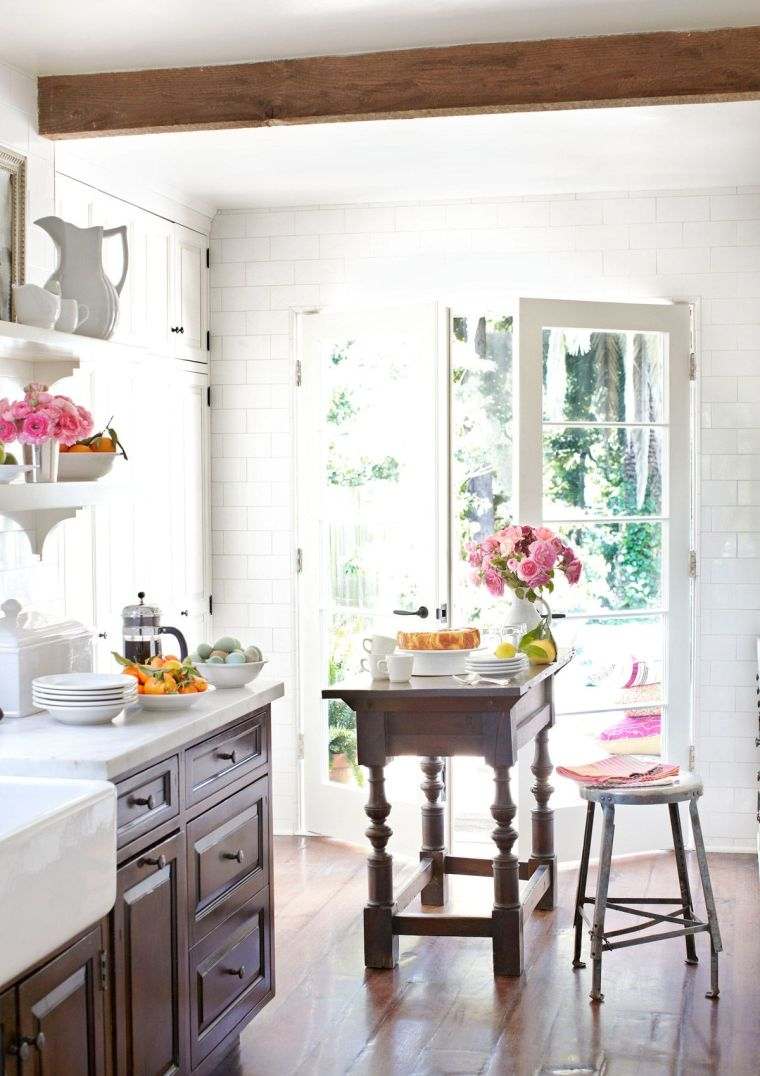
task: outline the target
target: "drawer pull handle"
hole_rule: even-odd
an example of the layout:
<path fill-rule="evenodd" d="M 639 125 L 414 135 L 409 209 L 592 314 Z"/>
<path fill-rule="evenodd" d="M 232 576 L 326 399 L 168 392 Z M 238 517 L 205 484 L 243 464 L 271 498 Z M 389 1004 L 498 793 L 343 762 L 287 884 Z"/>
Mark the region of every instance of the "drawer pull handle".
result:
<path fill-rule="evenodd" d="M 234 852 L 225 852 L 222 854 L 222 858 L 236 861 L 240 864 L 244 863 L 245 855 L 243 849 L 238 849 Z"/>
<path fill-rule="evenodd" d="M 30 1047 L 33 1046 L 40 1052 L 44 1051 L 45 1041 L 45 1034 L 41 1031 L 34 1037 L 20 1036 L 16 1041 L 9 1046 L 8 1053 L 12 1055 L 17 1056 L 23 1061 L 27 1060 L 30 1055 Z"/>
<path fill-rule="evenodd" d="M 246 971 L 245 965 L 241 965 L 239 968 L 233 969 L 229 969 L 228 974 L 235 976 L 242 980 L 245 977 Z"/>
<path fill-rule="evenodd" d="M 232 751 L 221 751 L 221 750 L 217 752 L 217 759 L 224 761 L 230 761 L 234 766 L 237 762 L 237 751 L 233 749 Z"/>
<path fill-rule="evenodd" d="M 167 860 L 164 854 L 160 854 L 159 856 L 145 856 L 138 860 L 138 866 L 154 866 L 161 870 L 165 868 Z"/>
<path fill-rule="evenodd" d="M 138 796 L 131 796 L 129 800 L 129 806 L 145 806 L 151 811 L 155 810 L 155 799 L 153 794 L 151 794 L 146 797 Z"/>

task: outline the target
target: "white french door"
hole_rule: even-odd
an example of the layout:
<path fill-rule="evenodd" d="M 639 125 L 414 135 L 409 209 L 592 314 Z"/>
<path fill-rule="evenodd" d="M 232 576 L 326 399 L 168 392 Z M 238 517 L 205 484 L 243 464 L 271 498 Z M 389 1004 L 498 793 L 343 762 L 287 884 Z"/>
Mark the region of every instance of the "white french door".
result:
<path fill-rule="evenodd" d="M 305 819 L 308 830 L 364 844 L 366 790 L 363 771 L 356 764 L 355 715 L 341 701 L 322 702 L 321 689 L 327 684 L 361 675 L 362 640 L 374 633 L 394 635 L 399 628 L 436 628 L 436 610 L 445 616 L 448 569 L 445 427 L 445 385 L 439 379 L 439 311 L 434 304 L 403 307 L 322 311 L 298 315 L 301 386 L 297 395 L 298 540 L 302 558 L 298 589 L 299 631 L 298 644 L 304 750 Z M 386 767 L 387 794 L 392 807 L 393 849 L 408 852 L 419 850 L 420 773 L 417 759 L 399 758 Z"/>
<path fill-rule="evenodd" d="M 645 724 L 651 734 L 645 750 L 688 768 L 691 712 L 690 662 L 691 654 L 689 553 L 691 542 L 690 493 L 690 310 L 686 304 L 639 304 L 520 299 L 517 311 L 516 461 L 514 502 L 518 521 L 545 524 L 571 542 L 584 562 L 582 581 L 574 589 L 560 581 L 550 602 L 567 617 L 554 625 L 558 644 L 575 646 L 575 660 L 555 681 L 556 726 L 549 739 L 554 765 L 584 761 L 635 742 L 630 731 Z M 554 775 L 553 784 L 557 851 L 560 861 L 579 858 L 584 811 L 575 785 Z M 616 823 L 616 854 L 669 846 L 670 839 L 664 812 L 622 812 Z M 520 760 L 519 832 L 530 833 L 530 748 Z"/>
<path fill-rule="evenodd" d="M 567 617 L 554 625 L 559 645 L 576 647 L 576 658 L 556 681 L 557 724 L 550 741 L 555 764 L 583 761 L 605 753 L 630 723 L 645 717 L 653 734 L 646 746 L 686 768 L 690 735 L 690 463 L 689 308 L 679 304 L 627 304 L 521 299 L 490 315 L 477 305 L 440 314 L 434 305 L 309 313 L 298 317 L 303 388 L 298 393 L 298 531 L 303 560 L 299 583 L 299 662 L 305 755 L 304 782 L 307 828 L 344 839 L 363 842 L 365 789 L 352 752 L 353 716 L 343 704 L 321 702 L 323 684 L 359 674 L 362 638 L 374 631 L 392 635 L 401 626 L 435 627 L 435 609 L 448 606 L 450 624 L 478 624 L 486 642 L 498 639 L 506 604 L 471 585 L 464 559 L 464 544 L 512 521 L 546 524 L 572 542 L 584 562 L 582 582 L 573 589 L 560 579 L 551 606 Z M 459 758 L 448 769 L 448 809 L 453 842 L 490 848 L 492 775 L 481 759 Z M 413 852 L 418 842 L 419 771 L 415 759 L 398 759 L 387 769 L 395 850 Z M 559 859 L 577 860 L 584 817 L 576 786 L 555 776 L 554 802 Z M 657 811 L 629 828 L 623 811 L 616 836 L 616 852 L 652 849 L 669 843 Z M 530 748 L 518 768 L 521 855 L 529 850 L 531 797 Z M 427 607 L 427 620 L 392 613 Z"/>

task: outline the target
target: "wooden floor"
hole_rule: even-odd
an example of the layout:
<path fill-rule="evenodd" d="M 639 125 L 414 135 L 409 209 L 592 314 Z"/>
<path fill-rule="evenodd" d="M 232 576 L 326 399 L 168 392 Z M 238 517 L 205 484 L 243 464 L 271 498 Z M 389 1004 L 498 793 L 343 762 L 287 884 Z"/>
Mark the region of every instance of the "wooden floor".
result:
<path fill-rule="evenodd" d="M 555 912 L 534 914 L 526 930 L 526 973 L 520 980 L 492 979 L 489 939 L 402 938 L 400 966 L 393 972 L 365 971 L 362 958 L 361 910 L 366 888 L 363 850 L 321 838 L 280 838 L 275 841 L 277 996 L 242 1036 L 239 1052 L 219 1069 L 219 1076 L 287 1076 L 291 1074 L 405 1076 L 428 1074 L 595 1074 L 759 1076 L 760 1070 L 760 914 L 757 861 L 752 855 L 709 857 L 723 940 L 720 1001 L 707 1001 L 709 958 L 706 934 L 696 937 L 700 966 L 686 967 L 682 942 L 676 939 L 606 954 L 603 983 L 606 999 L 600 1006 L 589 1003 L 590 969 L 571 970 L 574 871 L 560 872 L 560 905 Z M 673 897 L 678 891 L 672 855 L 664 854 L 614 863 L 611 893 Z M 488 906 L 490 879 L 457 879 L 461 886 L 477 886 L 480 906 Z M 689 864 L 695 892 L 699 891 L 695 863 L 691 854 Z"/>

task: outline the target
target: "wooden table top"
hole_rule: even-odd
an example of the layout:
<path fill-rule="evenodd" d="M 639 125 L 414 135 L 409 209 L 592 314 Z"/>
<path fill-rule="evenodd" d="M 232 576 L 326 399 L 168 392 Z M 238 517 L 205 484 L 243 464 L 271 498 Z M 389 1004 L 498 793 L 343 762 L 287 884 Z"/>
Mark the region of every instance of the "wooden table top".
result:
<path fill-rule="evenodd" d="M 503 686 L 484 684 L 475 687 L 462 684 L 452 676 L 433 677 L 429 676 L 415 676 L 408 682 L 397 683 L 386 680 L 372 680 L 368 674 L 339 682 L 322 690 L 322 697 L 326 699 L 350 699 L 407 700 L 417 698 L 436 698 L 468 695 L 474 698 L 519 698 L 543 681 L 557 673 L 571 661 L 574 651 L 561 651 L 556 661 L 548 665 L 532 666 L 527 670 L 514 676 Z"/>

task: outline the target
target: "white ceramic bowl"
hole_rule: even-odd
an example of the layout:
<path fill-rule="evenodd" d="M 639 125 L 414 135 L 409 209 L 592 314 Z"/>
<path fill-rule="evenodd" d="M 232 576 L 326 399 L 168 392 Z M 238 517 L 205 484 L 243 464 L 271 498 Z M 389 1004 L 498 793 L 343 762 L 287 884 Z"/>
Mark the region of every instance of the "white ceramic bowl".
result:
<path fill-rule="evenodd" d="M 66 452 L 59 455 L 59 464 L 58 473 L 59 481 L 93 481 L 101 478 L 110 472 L 119 453 L 113 452 L 99 452 L 77 453 Z"/>
<path fill-rule="evenodd" d="M 32 471 L 34 468 L 30 465 L 8 464 L 2 464 L 0 467 L 0 484 L 7 484 L 14 480 L 19 475 Z"/>
<path fill-rule="evenodd" d="M 397 653 L 414 657 L 413 670 L 413 676 L 445 676 L 463 673 L 470 650 L 418 650 L 414 651 L 398 649 Z"/>
<path fill-rule="evenodd" d="M 138 696 L 137 700 L 144 709 L 149 710 L 170 712 L 184 709 L 195 705 L 205 693 L 197 693 L 162 695 L 151 695 L 143 694 Z M 207 691 L 214 690 L 210 686 Z"/>
<path fill-rule="evenodd" d="M 266 660 L 256 662 L 240 663 L 236 664 L 196 663 L 196 666 L 203 677 L 211 684 L 220 689 L 228 689 L 239 688 L 246 685 L 256 679 L 266 664 Z"/>
<path fill-rule="evenodd" d="M 70 708 L 56 704 L 52 707 L 47 707 L 51 717 L 58 722 L 71 725 L 97 725 L 109 723 L 123 711 L 126 703 L 118 703 L 106 705 L 86 707 Z"/>

